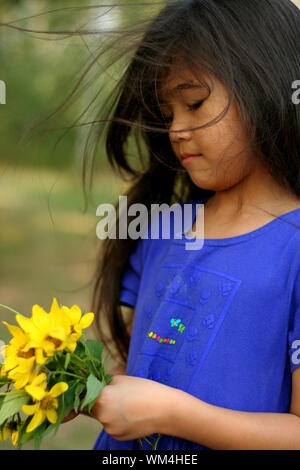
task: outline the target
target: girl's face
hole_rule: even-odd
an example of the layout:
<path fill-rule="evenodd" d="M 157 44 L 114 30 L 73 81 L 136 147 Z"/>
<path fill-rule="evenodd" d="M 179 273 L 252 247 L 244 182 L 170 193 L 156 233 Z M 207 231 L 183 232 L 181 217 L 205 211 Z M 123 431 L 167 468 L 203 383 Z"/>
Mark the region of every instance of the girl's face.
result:
<path fill-rule="evenodd" d="M 250 171 L 250 164 L 248 158 L 252 153 L 249 146 L 240 155 L 234 156 L 248 144 L 248 135 L 241 127 L 237 107 L 234 100 L 225 116 L 218 122 L 208 127 L 191 131 L 186 129 L 205 124 L 218 116 L 225 108 L 230 97 L 224 85 L 214 76 L 204 76 L 211 89 L 211 94 L 205 87 L 201 87 L 190 70 L 186 69 L 173 79 L 169 75 L 159 93 L 161 111 L 167 121 L 169 130 L 182 130 L 178 132 L 169 134 L 172 149 L 182 165 L 186 169 L 195 185 L 207 190 L 220 191 L 230 188 L 242 180 Z M 187 153 L 201 156 L 185 162 L 182 158 L 182 153 Z"/>

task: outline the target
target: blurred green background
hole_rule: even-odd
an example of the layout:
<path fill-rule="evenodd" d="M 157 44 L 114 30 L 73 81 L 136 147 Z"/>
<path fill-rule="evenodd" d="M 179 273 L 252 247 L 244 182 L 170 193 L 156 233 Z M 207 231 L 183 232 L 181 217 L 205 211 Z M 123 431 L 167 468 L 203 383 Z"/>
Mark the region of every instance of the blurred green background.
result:
<path fill-rule="evenodd" d="M 63 103 L 78 80 L 85 66 L 97 49 L 101 40 L 100 35 L 71 36 L 66 34 L 61 36 L 25 32 L 2 26 L 0 30 L 0 79 L 6 83 L 6 104 L 0 105 L 0 298 L 0 303 L 7 305 L 26 315 L 30 315 L 32 306 L 37 303 L 49 311 L 54 295 L 60 304 L 71 305 L 76 304 L 86 311 L 90 308 L 91 288 L 99 240 L 96 236 L 96 207 L 102 203 L 115 203 L 126 188 L 125 183 L 108 166 L 103 146 L 99 147 L 95 169 L 93 188 L 89 195 L 87 209 L 84 200 L 81 175 L 84 143 L 89 127 L 77 127 L 65 134 L 61 131 L 51 131 L 43 139 L 40 132 L 25 134 L 33 126 L 49 116 Z M 109 5 L 109 0 L 94 2 L 89 0 L 0 0 L 0 23 L 10 23 L 21 28 L 44 31 L 75 30 L 85 25 L 85 29 L 93 30 L 118 27 L 123 23 L 146 13 L 135 8 L 120 8 L 78 9 L 94 5 Z M 91 449 L 101 429 L 101 424 L 85 416 L 81 416 L 62 425 L 55 438 L 50 436 L 44 439 L 41 449 Z M 54 127 L 70 126 L 96 94 L 100 83 L 111 82 L 111 76 L 104 73 L 101 61 L 93 69 L 99 78 L 80 98 L 76 100 Z M 15 320 L 12 313 L 0 307 L 0 319 L 14 324 Z M 7 329 L 0 322 L 0 339 L 6 342 L 10 339 Z M 0 450 L 13 448 L 9 439 L 0 443 Z M 87 335 L 92 338 L 97 338 L 91 327 Z M 101 103 L 95 101 L 93 110 L 95 114 Z M 23 449 L 32 449 L 34 444 L 28 443 Z M 85 114 L 79 122 L 89 122 Z M 294 1 L 300 8 L 300 0 Z M 63 137 L 56 146 L 59 136 Z"/>
<path fill-rule="evenodd" d="M 50 35 L 21 31 L 1 25 L 0 30 L 0 79 L 6 83 L 6 104 L 0 104 L 0 280 L 0 303 L 11 307 L 30 317 L 32 305 L 39 304 L 49 311 L 54 296 L 58 302 L 70 306 L 77 303 L 84 311 L 89 311 L 97 252 L 100 241 L 96 235 L 96 226 L 99 220 L 96 216 L 96 207 L 102 203 L 115 203 L 126 188 L 126 184 L 111 169 L 107 162 L 103 145 L 99 146 L 94 173 L 92 190 L 88 195 L 88 204 L 86 208 L 82 185 L 82 162 L 85 140 L 89 130 L 89 126 L 75 128 L 68 132 L 53 130 L 43 137 L 41 122 L 51 115 L 65 100 L 77 82 L 86 66 L 101 45 L 101 35 Z M 118 8 L 78 9 L 94 5 L 108 5 L 110 1 L 72 0 L 0 0 L 0 23 L 11 23 L 20 28 L 43 31 L 76 30 L 80 27 L 89 30 L 100 30 L 107 27 L 111 29 L 139 14 L 136 8 Z M 91 449 L 102 427 L 96 420 L 85 416 L 80 417 L 62 425 L 55 438 L 50 436 L 44 439 L 41 449 Z M 97 78 L 52 127 L 58 128 L 72 125 L 93 99 L 99 88 L 112 79 L 103 72 L 104 65 L 99 61 L 88 76 L 86 81 Z M 96 117 L 102 102 L 94 100 L 90 115 L 85 115 L 78 121 L 87 122 Z M 15 325 L 15 315 L 0 307 L 0 319 Z M 8 342 L 11 336 L 5 326 L 0 321 L 0 340 Z M 13 448 L 10 439 L 0 443 L 0 450 Z M 87 337 L 97 339 L 95 332 L 90 326 Z M 26 443 L 23 449 L 33 449 L 33 443 Z M 33 124 L 39 124 L 38 130 L 32 130 Z M 117 365 L 110 361 L 109 369 Z"/>

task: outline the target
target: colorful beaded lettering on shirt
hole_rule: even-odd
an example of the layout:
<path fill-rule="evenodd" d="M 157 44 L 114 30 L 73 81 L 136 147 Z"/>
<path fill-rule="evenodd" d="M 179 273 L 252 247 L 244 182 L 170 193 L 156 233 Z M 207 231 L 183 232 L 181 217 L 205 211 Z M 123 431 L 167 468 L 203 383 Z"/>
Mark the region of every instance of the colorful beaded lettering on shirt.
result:
<path fill-rule="evenodd" d="M 163 338 L 159 335 L 155 333 L 151 332 L 149 332 L 148 335 L 148 337 L 158 341 L 160 343 L 166 343 L 171 345 L 175 344 L 176 341 L 174 339 L 168 338 Z"/>

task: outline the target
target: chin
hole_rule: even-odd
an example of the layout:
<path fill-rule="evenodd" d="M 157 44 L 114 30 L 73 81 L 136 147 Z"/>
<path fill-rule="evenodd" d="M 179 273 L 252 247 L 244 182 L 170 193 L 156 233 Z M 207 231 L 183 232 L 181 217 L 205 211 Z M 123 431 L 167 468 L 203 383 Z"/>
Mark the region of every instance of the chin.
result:
<path fill-rule="evenodd" d="M 213 184 L 213 182 L 210 183 L 205 177 L 201 178 L 197 178 L 195 175 L 191 174 L 189 175 L 194 184 L 198 187 L 205 190 L 216 191 L 220 189 L 216 189 L 217 184 Z"/>
<path fill-rule="evenodd" d="M 205 172 L 202 177 L 202 178 L 197 177 L 196 175 L 191 173 L 190 175 L 189 175 L 194 184 L 198 187 L 205 190 L 213 191 L 217 192 L 218 191 L 225 191 L 229 189 L 235 185 L 233 184 L 227 183 L 226 185 L 224 181 L 219 182 L 212 178 L 211 179 L 205 178 Z"/>

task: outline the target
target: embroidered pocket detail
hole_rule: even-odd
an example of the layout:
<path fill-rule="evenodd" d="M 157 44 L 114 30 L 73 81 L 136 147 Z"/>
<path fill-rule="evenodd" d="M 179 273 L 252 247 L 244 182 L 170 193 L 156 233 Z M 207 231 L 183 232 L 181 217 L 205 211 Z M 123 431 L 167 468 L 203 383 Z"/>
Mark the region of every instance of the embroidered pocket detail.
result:
<path fill-rule="evenodd" d="M 169 253 L 169 259 L 175 261 L 163 264 L 149 283 L 149 287 L 142 303 L 143 307 L 143 314 L 135 330 L 141 333 L 135 338 L 136 342 L 137 352 L 132 364 L 132 371 L 145 367 L 149 370 L 149 375 L 154 370 L 159 370 L 161 374 L 161 379 L 172 386 L 182 382 L 182 389 L 188 393 L 197 392 L 200 379 L 199 375 L 203 365 L 214 347 L 212 354 L 216 353 L 218 336 L 220 329 L 242 281 L 225 273 L 207 268 L 191 263 L 177 263 L 178 254 L 172 251 L 173 244 Z M 147 310 L 148 304 L 152 306 L 152 316 L 150 320 L 150 309 Z M 184 367 L 184 374 L 182 377 L 182 367 Z M 153 360 L 153 368 L 149 367 Z M 181 287 L 177 290 L 181 282 Z"/>
<path fill-rule="evenodd" d="M 200 272 L 196 272 L 192 274 L 191 274 L 187 280 L 188 284 L 191 286 L 195 287 L 200 279 L 201 279 L 201 274 Z"/>
<path fill-rule="evenodd" d="M 198 328 L 197 328 L 193 326 L 192 326 L 188 329 L 187 333 L 187 337 L 186 337 L 188 341 L 193 341 L 196 337 L 198 334 Z"/>
<path fill-rule="evenodd" d="M 219 286 L 219 290 L 222 294 L 223 296 L 227 296 L 229 294 L 233 287 L 233 284 L 230 282 L 225 282 Z"/>
<path fill-rule="evenodd" d="M 211 292 L 209 290 L 203 289 L 200 294 L 200 298 L 199 301 L 202 305 L 206 304 L 211 296 Z"/>
<path fill-rule="evenodd" d="M 169 292 L 171 295 L 175 295 L 179 290 L 182 285 L 183 285 L 183 281 L 181 280 L 174 279 L 172 282 Z"/>
<path fill-rule="evenodd" d="M 199 359 L 199 356 L 197 352 L 196 351 L 192 351 L 188 356 L 187 359 L 187 363 L 188 361 L 189 365 L 194 366 L 198 363 Z"/>
<path fill-rule="evenodd" d="M 215 316 L 213 314 L 209 314 L 211 315 L 207 315 L 203 320 L 202 323 L 205 327 L 209 328 L 213 328 L 215 321 Z"/>
<path fill-rule="evenodd" d="M 151 304 L 148 304 L 145 309 L 145 313 L 147 317 L 147 318 L 151 319 L 153 314 L 152 308 Z"/>
<path fill-rule="evenodd" d="M 159 297 L 163 296 L 165 289 L 165 284 L 162 282 L 158 282 L 156 285 L 155 290 L 156 296 Z"/>

